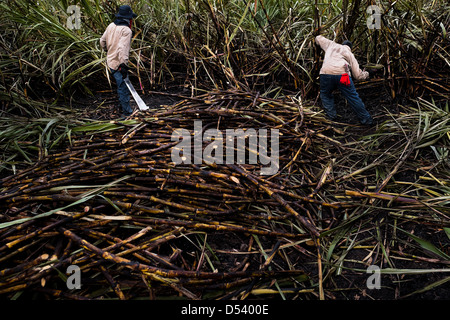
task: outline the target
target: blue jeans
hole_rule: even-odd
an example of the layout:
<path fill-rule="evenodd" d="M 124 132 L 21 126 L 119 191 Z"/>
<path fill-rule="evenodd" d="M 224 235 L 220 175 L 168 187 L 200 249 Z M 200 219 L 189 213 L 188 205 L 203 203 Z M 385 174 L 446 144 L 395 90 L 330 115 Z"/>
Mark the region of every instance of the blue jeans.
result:
<path fill-rule="evenodd" d="M 355 88 L 352 78 L 350 76 L 350 87 L 340 83 L 341 75 L 320 74 L 320 95 L 322 102 L 324 108 L 327 116 L 333 120 L 337 117 L 336 110 L 334 104 L 334 98 L 332 93 L 337 87 L 344 96 L 353 110 L 357 116 L 361 124 L 365 125 L 369 125 L 373 123 L 373 120 L 371 116 L 367 111 L 364 104 L 360 98 Z"/>
<path fill-rule="evenodd" d="M 117 92 L 119 97 L 119 101 L 121 105 L 122 108 L 122 112 L 123 116 L 127 116 L 131 115 L 133 110 L 130 106 L 130 94 L 128 89 L 120 72 L 116 70 L 110 69 L 116 81 L 117 87 Z"/>

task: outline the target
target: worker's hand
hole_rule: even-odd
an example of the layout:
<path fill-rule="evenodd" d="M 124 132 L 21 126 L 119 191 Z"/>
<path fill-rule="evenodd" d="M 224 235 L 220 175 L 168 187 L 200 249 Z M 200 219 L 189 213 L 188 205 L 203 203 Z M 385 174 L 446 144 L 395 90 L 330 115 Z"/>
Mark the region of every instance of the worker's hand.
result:
<path fill-rule="evenodd" d="M 360 79 L 364 80 L 369 79 L 370 75 L 370 73 L 364 69 L 363 71 L 362 69 L 361 77 Z"/>
<path fill-rule="evenodd" d="M 123 63 L 119 65 L 119 69 L 118 70 L 122 75 L 122 76 L 124 79 L 128 77 L 128 66 L 125 64 Z"/>

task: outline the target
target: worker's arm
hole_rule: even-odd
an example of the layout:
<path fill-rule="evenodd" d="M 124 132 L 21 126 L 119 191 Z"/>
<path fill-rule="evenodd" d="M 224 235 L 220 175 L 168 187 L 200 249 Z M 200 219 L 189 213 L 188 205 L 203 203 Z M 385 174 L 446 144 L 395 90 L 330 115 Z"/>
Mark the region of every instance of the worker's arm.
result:
<path fill-rule="evenodd" d="M 315 38 L 316 43 L 325 51 L 327 50 L 329 46 L 333 41 L 332 41 L 328 39 L 323 36 L 320 35 Z"/>
<path fill-rule="evenodd" d="M 358 80 L 363 80 L 368 78 L 369 77 L 369 73 L 360 69 L 358 62 L 354 55 L 350 52 L 346 57 L 351 69 L 351 73 L 353 77 L 354 78 Z"/>
<path fill-rule="evenodd" d="M 100 39 L 100 45 L 103 50 L 107 50 L 106 39 L 107 29 L 103 34 L 101 38 Z"/>
<path fill-rule="evenodd" d="M 129 54 L 131 47 L 131 43 L 132 31 L 128 28 L 124 28 L 120 38 L 119 41 L 119 54 L 118 58 L 119 60 L 119 64 L 123 64 L 127 66 L 129 58 Z"/>

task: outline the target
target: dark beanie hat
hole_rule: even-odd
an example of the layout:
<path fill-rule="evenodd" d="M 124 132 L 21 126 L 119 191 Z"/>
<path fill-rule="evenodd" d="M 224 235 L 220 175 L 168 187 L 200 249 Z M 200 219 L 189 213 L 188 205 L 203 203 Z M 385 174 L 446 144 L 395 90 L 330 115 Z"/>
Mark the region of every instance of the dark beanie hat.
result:
<path fill-rule="evenodd" d="M 129 5 L 123 5 L 119 7 L 119 11 L 116 15 L 116 17 L 121 18 L 131 19 L 136 17 L 138 16 L 134 13 Z"/>
<path fill-rule="evenodd" d="M 346 45 L 352 49 L 352 42 L 348 40 L 344 40 L 342 44 L 345 45 Z"/>

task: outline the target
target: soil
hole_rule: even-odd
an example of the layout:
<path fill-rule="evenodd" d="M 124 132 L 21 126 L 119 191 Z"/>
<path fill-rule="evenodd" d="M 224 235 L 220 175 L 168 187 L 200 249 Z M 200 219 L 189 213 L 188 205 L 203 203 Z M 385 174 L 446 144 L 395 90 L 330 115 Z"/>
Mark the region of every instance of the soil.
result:
<path fill-rule="evenodd" d="M 105 91 L 98 92 L 93 96 L 83 96 L 74 102 L 73 102 L 72 107 L 81 110 L 81 117 L 89 118 L 101 121 L 104 120 L 116 120 L 121 118 L 121 108 L 115 90 L 103 90 Z M 177 87 L 161 92 L 152 91 L 148 92 L 139 90 L 136 90 L 142 99 L 150 109 L 159 109 L 162 107 L 172 105 L 191 95 L 190 91 L 184 88 Z M 130 104 L 133 110 L 140 110 L 135 102 L 131 97 Z M 93 110 L 93 106 L 97 106 L 97 108 Z M 135 88 L 139 87 L 134 84 Z"/>

